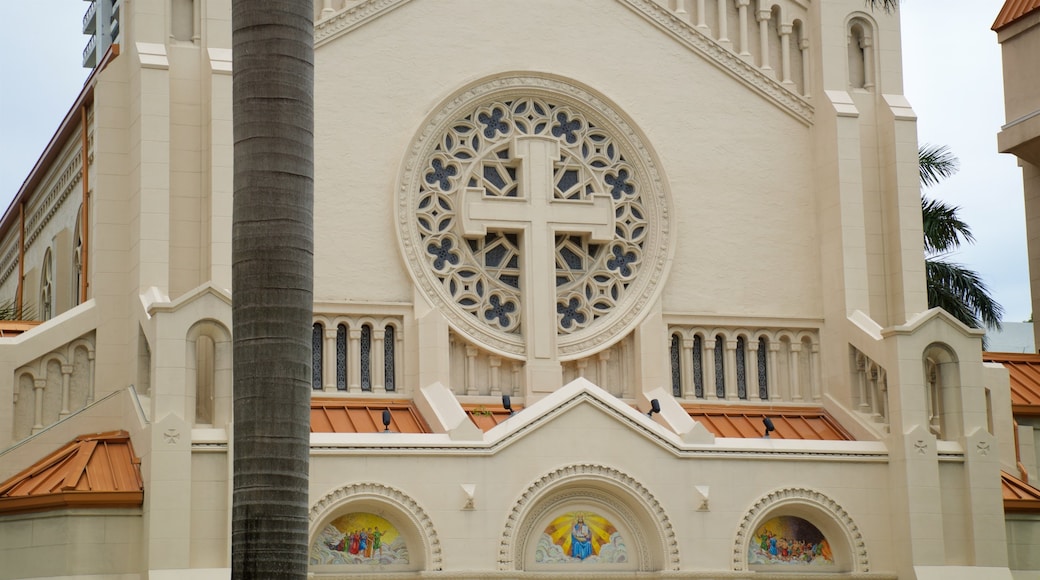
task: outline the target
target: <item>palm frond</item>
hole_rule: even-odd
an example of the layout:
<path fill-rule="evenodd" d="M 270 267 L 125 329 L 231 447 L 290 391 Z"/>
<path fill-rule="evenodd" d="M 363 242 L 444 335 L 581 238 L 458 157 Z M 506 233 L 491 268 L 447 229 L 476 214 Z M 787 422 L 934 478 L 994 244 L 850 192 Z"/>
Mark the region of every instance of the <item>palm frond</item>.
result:
<path fill-rule="evenodd" d="M 976 242 L 968 224 L 959 218 L 957 214 L 960 208 L 935 199 L 927 199 L 923 195 L 921 199 L 924 240 L 925 251 L 930 254 L 949 252 L 956 249 L 964 242 L 971 244 Z"/>
<path fill-rule="evenodd" d="M 959 159 L 949 150 L 948 146 L 937 146 L 926 144 L 919 146 L 919 164 L 920 180 L 923 186 L 927 187 L 932 186 L 956 173 L 959 168 Z"/>
<path fill-rule="evenodd" d="M 890 13 L 894 11 L 898 8 L 899 0 L 865 0 L 866 4 L 873 10 L 879 8 L 885 12 Z"/>
<path fill-rule="evenodd" d="M 991 297 L 989 290 L 977 273 L 960 265 L 937 258 L 926 258 L 925 263 L 926 269 L 928 304 L 930 308 L 940 307 L 968 326 L 979 328 L 985 327 L 1000 331 L 1003 307 Z"/>

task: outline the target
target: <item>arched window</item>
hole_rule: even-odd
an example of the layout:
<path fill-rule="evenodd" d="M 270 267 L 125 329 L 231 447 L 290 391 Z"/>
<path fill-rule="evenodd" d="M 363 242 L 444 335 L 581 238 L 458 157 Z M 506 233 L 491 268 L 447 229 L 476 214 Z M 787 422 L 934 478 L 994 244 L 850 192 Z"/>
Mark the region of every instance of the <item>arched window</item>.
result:
<path fill-rule="evenodd" d="M 347 390 L 347 327 L 343 324 L 337 325 L 336 344 L 336 382 L 337 390 Z"/>
<path fill-rule="evenodd" d="M 737 337 L 737 343 L 735 355 L 737 387 L 737 392 L 738 398 L 746 400 L 748 397 L 747 386 L 746 343 L 744 336 Z"/>
<path fill-rule="evenodd" d="M 392 325 L 385 326 L 384 343 L 384 373 L 385 390 L 389 392 L 396 390 L 395 383 L 395 331 Z"/>
<path fill-rule="evenodd" d="M 724 355 L 725 341 L 722 335 L 718 334 L 715 339 L 714 357 L 715 383 L 716 396 L 723 400 L 726 396 L 725 387 L 724 364 Z"/>
<path fill-rule="evenodd" d="M 694 337 L 693 351 L 692 353 L 694 392 L 696 398 L 704 398 L 704 378 L 703 359 L 703 339 L 699 334 Z"/>
<path fill-rule="evenodd" d="M 758 341 L 757 362 L 757 369 L 759 393 L 760 400 L 769 400 L 767 365 L 768 367 L 768 344 L 765 337 L 760 337 Z"/>
<path fill-rule="evenodd" d="M 40 304 L 39 308 L 41 320 L 47 321 L 54 316 L 54 278 L 52 253 L 49 248 L 45 254 L 42 267 L 40 290 Z"/>
<path fill-rule="evenodd" d="M 873 70 L 873 34 L 871 25 L 863 19 L 857 18 L 850 21 L 848 36 L 848 64 L 849 84 L 851 88 L 870 90 L 874 87 Z"/>
<path fill-rule="evenodd" d="M 82 205 L 77 214 L 76 222 L 74 230 L 73 243 L 73 265 L 71 294 L 72 298 L 71 302 L 73 306 L 80 304 L 82 300 L 81 290 L 83 273 L 82 264 L 83 239 L 81 226 L 82 218 Z"/>
<path fill-rule="evenodd" d="M 680 367 L 681 353 L 681 340 L 678 334 L 673 334 L 671 338 L 670 353 L 672 394 L 676 397 L 682 397 L 682 392 L 681 379 L 682 379 Z"/>
<path fill-rule="evenodd" d="M 213 424 L 214 387 L 215 369 L 215 344 L 212 337 L 202 334 L 197 337 L 195 344 L 196 356 L 195 364 L 196 384 L 196 399 L 195 424 Z"/>
<path fill-rule="evenodd" d="M 312 333 L 312 388 L 315 390 L 322 390 L 323 351 L 323 343 L 324 329 L 322 323 L 314 323 Z"/>
<path fill-rule="evenodd" d="M 360 347 L 361 351 L 361 385 L 362 391 L 372 391 L 372 327 L 368 324 L 362 325 L 361 336 L 361 343 Z"/>

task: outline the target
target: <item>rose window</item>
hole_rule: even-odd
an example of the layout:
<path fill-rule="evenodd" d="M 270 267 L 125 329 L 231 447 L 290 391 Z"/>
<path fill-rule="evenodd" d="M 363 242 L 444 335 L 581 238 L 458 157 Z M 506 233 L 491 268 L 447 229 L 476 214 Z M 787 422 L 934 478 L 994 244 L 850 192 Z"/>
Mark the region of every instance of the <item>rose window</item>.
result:
<path fill-rule="evenodd" d="M 571 357 L 617 339 L 622 328 L 631 324 L 660 280 L 666 261 L 667 203 L 657 171 L 648 151 L 620 117 L 592 96 L 574 95 L 582 90 L 550 80 L 517 78 L 476 87 L 448 105 L 418 140 L 402 183 L 398 225 L 413 275 L 435 304 L 442 305 L 455 328 L 503 354 L 524 354 L 527 332 L 553 332 L 562 357 Z M 556 312 L 554 324 L 547 315 L 525 311 L 537 308 Z M 517 91 L 528 82 L 542 86 Z M 544 326 L 545 330 L 525 329 L 525 325 Z"/>

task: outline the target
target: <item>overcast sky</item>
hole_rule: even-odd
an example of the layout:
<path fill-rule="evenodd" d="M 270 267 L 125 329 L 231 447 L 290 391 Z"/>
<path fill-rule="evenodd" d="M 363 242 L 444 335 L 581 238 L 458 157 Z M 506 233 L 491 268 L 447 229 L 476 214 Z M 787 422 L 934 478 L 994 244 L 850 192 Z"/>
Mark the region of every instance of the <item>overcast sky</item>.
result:
<path fill-rule="evenodd" d="M 996 134 L 1004 121 L 1000 49 L 990 28 L 1003 0 L 905 0 L 902 9 L 905 92 L 918 116 L 919 142 L 948 145 L 961 160 L 960 173 L 926 193 L 962 207 L 961 215 L 971 226 L 978 243 L 960 251 L 951 258 L 979 272 L 1006 310 L 1005 321 L 1023 321 L 1031 316 L 1029 296 L 1021 173 L 1013 157 L 996 152 Z M 86 37 L 81 34 L 81 20 L 88 4 L 82 0 L 36 0 L 5 3 L 5 21 L 9 23 L 0 39 L 0 78 L 6 79 L 0 88 L 0 207 L 7 207 L 79 92 L 89 72 L 79 66 Z"/>

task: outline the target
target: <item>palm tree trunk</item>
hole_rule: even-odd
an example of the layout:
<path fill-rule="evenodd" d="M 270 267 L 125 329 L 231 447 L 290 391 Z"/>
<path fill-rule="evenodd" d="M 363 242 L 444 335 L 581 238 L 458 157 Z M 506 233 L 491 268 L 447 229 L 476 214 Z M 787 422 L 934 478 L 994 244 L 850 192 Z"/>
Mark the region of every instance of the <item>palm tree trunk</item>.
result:
<path fill-rule="evenodd" d="M 307 578 L 310 365 L 313 287 L 313 3 L 296 0 L 232 0 L 233 57 L 234 194 L 232 248 L 234 414 L 232 546 L 232 578 L 239 579 Z"/>

